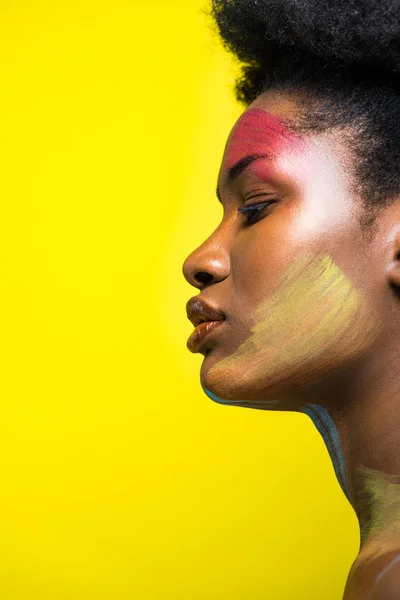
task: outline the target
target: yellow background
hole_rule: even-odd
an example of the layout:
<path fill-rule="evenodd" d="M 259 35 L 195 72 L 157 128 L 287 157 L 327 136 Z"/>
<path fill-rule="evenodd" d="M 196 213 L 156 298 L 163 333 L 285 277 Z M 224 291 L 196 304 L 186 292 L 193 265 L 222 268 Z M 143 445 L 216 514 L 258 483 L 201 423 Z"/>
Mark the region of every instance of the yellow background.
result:
<path fill-rule="evenodd" d="M 339 600 L 358 542 L 356 519 L 338 487 L 324 444 L 306 416 L 253 411 L 216 405 L 200 390 L 199 373 L 202 357 L 186 351 L 186 340 L 192 329 L 185 316 L 185 303 L 196 291 L 182 279 L 182 260 L 217 226 L 222 213 L 214 191 L 225 140 L 241 109 L 233 101 L 234 67 L 213 36 L 199 0 L 141 2 L 132 0 L 1 0 L 0 5 L 0 252 L 1 343 L 0 476 L 0 600 L 126 599 L 229 600 Z"/>

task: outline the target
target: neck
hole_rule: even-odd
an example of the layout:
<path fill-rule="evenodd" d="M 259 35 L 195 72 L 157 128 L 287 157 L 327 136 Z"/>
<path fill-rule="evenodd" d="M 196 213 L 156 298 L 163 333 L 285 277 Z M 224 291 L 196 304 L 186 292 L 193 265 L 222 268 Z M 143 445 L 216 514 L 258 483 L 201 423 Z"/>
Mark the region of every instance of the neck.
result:
<path fill-rule="evenodd" d="M 333 464 L 336 476 L 341 487 L 347 498 L 351 503 L 351 498 L 348 471 L 344 455 L 343 448 L 338 430 L 333 420 L 325 407 L 321 404 L 309 404 L 301 410 L 310 417 L 319 432 L 323 438 Z"/>
<path fill-rule="evenodd" d="M 351 384 L 326 394 L 323 402 L 312 402 L 303 407 L 302 412 L 310 416 L 324 440 L 332 461 L 338 481 L 343 491 L 355 510 L 360 525 L 361 537 L 361 550 L 366 543 L 370 545 L 376 542 L 383 547 L 400 546 L 400 378 L 394 362 L 389 360 L 386 352 L 377 361 L 368 363 L 368 368 L 352 374 L 350 379 Z"/>

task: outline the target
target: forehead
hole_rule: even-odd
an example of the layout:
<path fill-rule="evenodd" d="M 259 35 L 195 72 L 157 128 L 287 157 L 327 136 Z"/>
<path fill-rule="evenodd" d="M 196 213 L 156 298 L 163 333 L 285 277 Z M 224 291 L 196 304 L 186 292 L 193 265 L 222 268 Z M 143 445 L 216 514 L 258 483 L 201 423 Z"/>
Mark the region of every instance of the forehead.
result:
<path fill-rule="evenodd" d="M 259 155 L 267 153 L 273 156 L 283 148 L 287 149 L 294 146 L 298 143 L 300 138 L 289 127 L 282 118 L 262 108 L 257 107 L 253 107 L 248 109 L 243 113 L 234 126 L 228 138 L 225 150 L 224 159 L 224 168 L 229 169 L 233 167 L 236 163 L 247 155 Z"/>

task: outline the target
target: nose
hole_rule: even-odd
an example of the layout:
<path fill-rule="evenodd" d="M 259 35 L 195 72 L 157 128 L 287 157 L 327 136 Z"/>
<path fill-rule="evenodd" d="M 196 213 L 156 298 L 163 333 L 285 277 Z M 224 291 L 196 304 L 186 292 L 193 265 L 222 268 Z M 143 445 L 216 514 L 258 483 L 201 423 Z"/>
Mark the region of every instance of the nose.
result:
<path fill-rule="evenodd" d="M 201 290 L 208 285 L 222 281 L 228 276 L 230 267 L 229 260 L 229 256 L 226 247 L 222 244 L 222 240 L 214 235 L 212 235 L 201 245 L 190 254 L 186 259 L 183 265 L 183 274 L 187 281 L 193 286 Z"/>

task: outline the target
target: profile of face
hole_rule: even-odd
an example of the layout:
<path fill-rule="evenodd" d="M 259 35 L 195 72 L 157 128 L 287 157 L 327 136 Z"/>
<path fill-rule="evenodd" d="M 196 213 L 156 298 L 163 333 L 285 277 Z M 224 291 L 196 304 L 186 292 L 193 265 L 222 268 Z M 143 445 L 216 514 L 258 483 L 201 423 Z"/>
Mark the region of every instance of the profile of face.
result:
<path fill-rule="evenodd" d="M 360 219 L 362 205 L 356 194 L 351 167 L 352 158 L 340 136 L 332 132 L 299 134 L 289 124 L 296 118 L 297 102 L 280 94 L 268 92 L 257 98 L 238 119 L 228 138 L 218 178 L 218 195 L 223 207 L 223 217 L 217 228 L 185 261 L 183 269 L 186 280 L 201 292 L 188 302 L 188 312 L 206 306 L 217 311 L 223 320 L 198 326 L 188 341 L 189 350 L 204 354 L 200 375 L 203 389 L 216 400 L 250 407 L 296 410 L 338 378 L 349 376 L 383 340 L 385 328 L 380 316 L 385 313 L 387 300 L 385 270 L 389 250 L 383 245 L 384 236 L 366 237 Z"/>

